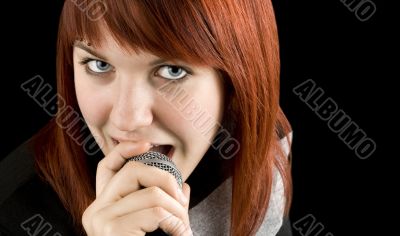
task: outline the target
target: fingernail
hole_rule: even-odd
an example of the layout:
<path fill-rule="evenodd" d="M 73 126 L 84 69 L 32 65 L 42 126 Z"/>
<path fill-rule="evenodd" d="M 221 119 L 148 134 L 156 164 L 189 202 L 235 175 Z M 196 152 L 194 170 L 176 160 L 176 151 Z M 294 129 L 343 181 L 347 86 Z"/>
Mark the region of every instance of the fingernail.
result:
<path fill-rule="evenodd" d="M 179 186 L 178 188 L 178 193 L 181 203 L 183 203 L 185 205 L 187 204 L 188 200 L 184 194 L 181 188 Z"/>

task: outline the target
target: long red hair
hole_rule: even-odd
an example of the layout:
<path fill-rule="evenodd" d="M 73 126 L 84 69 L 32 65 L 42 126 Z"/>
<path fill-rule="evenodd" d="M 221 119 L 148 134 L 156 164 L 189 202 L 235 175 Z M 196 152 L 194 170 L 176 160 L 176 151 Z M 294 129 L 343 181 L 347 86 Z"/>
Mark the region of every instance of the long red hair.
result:
<path fill-rule="evenodd" d="M 290 126 L 279 106 L 279 89 L 280 65 L 278 35 L 273 8 L 270 0 L 201 0 L 197 1 L 167 0 L 145 1 L 115 0 L 89 1 L 65 1 L 60 19 L 57 52 L 57 79 L 58 93 L 63 101 L 58 101 L 80 113 L 74 89 L 73 66 L 73 45 L 76 40 L 84 39 L 96 47 L 101 45 L 102 39 L 101 25 L 106 26 L 118 43 L 128 51 L 144 50 L 166 59 L 179 59 L 192 64 L 211 66 L 220 72 L 227 86 L 227 107 L 223 124 L 235 122 L 234 130 L 230 130 L 231 134 L 240 144 L 240 149 L 234 158 L 231 218 L 231 235 L 254 235 L 264 219 L 270 198 L 274 168 L 279 170 L 284 183 L 287 215 L 291 200 L 291 178 L 290 161 L 285 155 L 279 142 L 279 133 L 288 134 Z M 36 137 L 36 149 L 35 161 L 37 170 L 41 177 L 51 185 L 58 195 L 65 208 L 71 213 L 77 232 L 85 234 L 80 220 L 84 210 L 95 200 L 94 177 L 90 172 L 86 153 L 57 121 L 64 120 L 65 113 L 59 111 L 56 116 Z M 106 13 L 96 18 L 96 14 L 101 14 Z"/>

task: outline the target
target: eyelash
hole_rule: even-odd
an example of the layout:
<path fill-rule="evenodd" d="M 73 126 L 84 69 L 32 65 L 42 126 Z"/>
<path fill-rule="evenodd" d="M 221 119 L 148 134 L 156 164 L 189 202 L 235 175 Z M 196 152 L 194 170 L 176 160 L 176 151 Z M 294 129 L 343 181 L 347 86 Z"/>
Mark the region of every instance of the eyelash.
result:
<path fill-rule="evenodd" d="M 187 74 L 183 77 L 182 78 L 173 80 L 174 79 L 169 79 L 159 76 L 162 78 L 168 81 L 171 81 L 182 82 L 187 79 L 188 76 L 193 74 L 191 70 L 185 67 L 177 65 L 165 64 L 158 66 L 156 72 L 158 72 L 162 67 L 177 67 L 185 71 L 186 73 Z M 94 72 L 89 69 L 87 64 L 92 61 L 102 61 L 96 59 L 85 57 L 87 58 L 83 58 L 79 63 L 80 64 L 84 66 L 85 66 L 85 70 L 87 74 L 97 77 L 106 77 L 106 74 L 109 72 L 101 73 Z M 156 73 L 157 77 L 159 75 Z M 105 63 L 109 64 L 106 62 L 105 62 Z"/>

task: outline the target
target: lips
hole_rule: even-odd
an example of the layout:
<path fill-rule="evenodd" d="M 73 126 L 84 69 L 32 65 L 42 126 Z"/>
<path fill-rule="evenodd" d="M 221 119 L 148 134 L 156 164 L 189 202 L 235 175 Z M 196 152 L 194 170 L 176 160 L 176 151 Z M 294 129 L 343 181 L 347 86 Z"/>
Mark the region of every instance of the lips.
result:
<path fill-rule="evenodd" d="M 153 144 L 153 147 L 148 151 L 153 151 L 161 153 L 165 155 L 169 158 L 172 159 L 172 157 L 174 153 L 174 147 L 171 145 L 166 144 L 166 145 Z M 120 142 L 117 140 L 113 138 L 111 138 L 114 145 L 118 145 Z"/>

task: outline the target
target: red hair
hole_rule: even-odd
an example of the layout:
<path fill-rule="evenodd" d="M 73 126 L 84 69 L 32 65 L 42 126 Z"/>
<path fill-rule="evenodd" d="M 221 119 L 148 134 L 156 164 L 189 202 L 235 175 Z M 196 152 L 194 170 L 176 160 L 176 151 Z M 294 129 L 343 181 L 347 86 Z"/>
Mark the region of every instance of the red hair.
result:
<path fill-rule="evenodd" d="M 57 77 L 58 93 L 65 103 L 76 111 L 80 111 L 76 98 L 74 87 L 72 54 L 74 41 L 81 39 L 89 42 L 95 47 L 101 45 L 103 39 L 101 30 L 103 25 L 110 31 L 115 39 L 124 49 L 132 51 L 143 50 L 166 59 L 179 59 L 191 64 L 211 66 L 220 72 L 227 86 L 227 105 L 222 124 L 235 122 L 235 129 L 230 131 L 232 135 L 240 144 L 240 149 L 234 158 L 231 218 L 231 235 L 255 235 L 265 216 L 271 194 L 273 171 L 275 167 L 279 171 L 283 180 L 285 191 L 286 215 L 291 201 L 291 179 L 290 160 L 285 156 L 279 141 L 279 133 L 288 134 L 290 127 L 279 105 L 279 89 L 280 65 L 278 35 L 273 8 L 270 0 L 207 0 L 192 1 L 172 0 L 142 1 L 117 0 L 86 1 L 65 1 L 60 20 L 58 40 L 57 67 Z M 65 114 L 59 111 L 56 117 L 36 136 L 36 167 L 41 177 L 47 181 L 55 190 L 64 206 L 70 213 L 78 232 L 85 233 L 81 224 L 81 217 L 84 211 L 95 199 L 94 177 L 89 171 L 87 156 L 83 150 L 55 120 L 63 120 Z M 89 11 L 96 8 L 107 12 L 94 22 L 94 16 Z M 228 119 L 234 117 L 234 121 Z"/>

